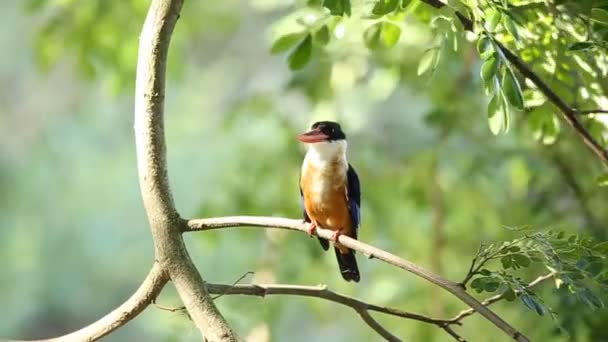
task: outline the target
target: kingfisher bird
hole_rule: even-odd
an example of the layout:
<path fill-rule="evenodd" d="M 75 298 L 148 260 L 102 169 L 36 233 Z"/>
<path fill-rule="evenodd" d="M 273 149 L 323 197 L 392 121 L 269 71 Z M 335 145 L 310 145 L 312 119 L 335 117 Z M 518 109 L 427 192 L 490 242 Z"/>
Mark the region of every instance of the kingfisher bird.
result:
<path fill-rule="evenodd" d="M 331 239 L 334 243 L 335 254 L 342 277 L 347 281 L 359 282 L 360 276 L 354 251 L 337 242 L 338 236 L 342 234 L 357 239 L 358 228 L 360 224 L 360 185 L 358 176 L 353 167 L 348 162 L 346 156 L 347 143 L 346 137 L 338 123 L 330 121 L 321 121 L 313 124 L 308 132 L 299 135 L 298 140 L 307 144 L 308 149 L 302 165 L 300 180 L 300 192 L 304 221 L 310 223 L 308 232 L 311 237 L 318 226 L 334 231 Z M 319 237 L 319 241 L 323 249 L 327 251 L 329 247 L 329 241 Z"/>

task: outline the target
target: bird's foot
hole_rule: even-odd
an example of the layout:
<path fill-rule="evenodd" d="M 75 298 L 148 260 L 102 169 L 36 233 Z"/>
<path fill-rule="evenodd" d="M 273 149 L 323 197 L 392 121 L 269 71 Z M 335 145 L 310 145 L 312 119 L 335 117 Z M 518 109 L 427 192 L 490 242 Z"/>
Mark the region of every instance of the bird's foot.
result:
<path fill-rule="evenodd" d="M 310 226 L 307 231 L 308 235 L 311 237 L 316 234 L 317 225 L 314 221 L 310 223 Z"/>
<path fill-rule="evenodd" d="M 335 243 L 336 242 L 337 242 L 339 236 L 343 234 L 338 230 L 337 230 L 335 231 L 334 231 L 330 237 L 330 240 Z"/>

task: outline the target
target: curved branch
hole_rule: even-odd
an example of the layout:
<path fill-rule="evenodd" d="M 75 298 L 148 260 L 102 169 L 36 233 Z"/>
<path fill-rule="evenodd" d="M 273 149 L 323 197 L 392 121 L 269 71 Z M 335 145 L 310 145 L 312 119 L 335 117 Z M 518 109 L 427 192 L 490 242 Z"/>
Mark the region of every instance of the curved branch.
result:
<path fill-rule="evenodd" d="M 175 209 L 168 180 L 163 116 L 165 91 L 165 79 L 168 49 L 171 37 L 184 0 L 153 0 L 151 4 L 141 32 L 138 56 L 135 101 L 135 131 L 139 181 L 144 205 L 148 218 L 154 241 L 156 258 L 163 268 L 167 271 L 192 319 L 202 333 L 211 341 L 235 341 L 236 337 L 215 306 L 204 286 L 204 282 L 194 265 L 186 249 L 180 229 L 184 222 Z"/>
<path fill-rule="evenodd" d="M 450 324 L 459 324 L 444 320 L 435 319 L 419 314 L 402 311 L 397 309 L 370 304 L 361 300 L 332 291 L 323 285 L 315 286 L 285 285 L 264 285 L 260 284 L 244 285 L 207 284 L 207 288 L 210 293 L 225 295 L 245 295 L 265 297 L 271 295 L 288 295 L 319 298 L 344 305 L 349 307 L 356 311 L 367 324 L 380 335 L 389 341 L 402 341 L 383 327 L 371 316 L 370 311 L 378 312 L 397 317 L 414 320 L 438 326 L 443 329 L 451 335 L 458 341 L 464 341 L 461 337 L 454 333 L 449 327 Z"/>
<path fill-rule="evenodd" d="M 153 267 L 141 285 L 131 297 L 117 308 L 97 321 L 77 331 L 61 336 L 48 339 L 36 340 L 40 342 L 44 341 L 49 342 L 78 341 L 93 341 L 103 337 L 126 324 L 144 310 L 149 304 L 153 302 L 169 279 L 158 263 L 154 263 Z"/>
<path fill-rule="evenodd" d="M 443 278 L 409 261 L 377 248 L 346 236 L 340 235 L 337 240 L 345 246 L 361 253 L 371 258 L 376 258 L 414 274 L 446 290 L 474 309 L 500 329 L 517 341 L 530 341 L 525 336 L 469 294 L 458 284 Z M 238 217 L 229 217 L 189 220 L 185 231 L 195 231 L 234 227 L 253 227 L 276 228 L 307 232 L 308 225 L 299 220 L 270 217 L 236 216 Z M 316 235 L 329 240 L 332 235 L 332 231 L 319 228 Z"/>

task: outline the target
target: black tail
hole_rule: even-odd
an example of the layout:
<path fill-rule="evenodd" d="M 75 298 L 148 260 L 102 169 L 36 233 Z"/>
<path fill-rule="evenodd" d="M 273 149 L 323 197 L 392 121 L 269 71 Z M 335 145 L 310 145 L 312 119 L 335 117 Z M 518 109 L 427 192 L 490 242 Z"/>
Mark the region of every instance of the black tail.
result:
<path fill-rule="evenodd" d="M 360 276 L 356 259 L 354 251 L 349 249 L 347 254 L 343 254 L 338 248 L 334 248 L 335 250 L 336 257 L 342 277 L 347 281 L 359 282 Z"/>

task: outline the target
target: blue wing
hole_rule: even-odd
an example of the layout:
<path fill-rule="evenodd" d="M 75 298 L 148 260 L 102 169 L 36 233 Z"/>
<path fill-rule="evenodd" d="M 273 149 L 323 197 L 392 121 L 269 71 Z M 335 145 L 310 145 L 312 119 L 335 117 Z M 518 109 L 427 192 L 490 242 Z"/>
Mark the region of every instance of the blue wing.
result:
<path fill-rule="evenodd" d="M 357 238 L 357 232 L 361 222 L 360 201 L 361 194 L 359 178 L 353 167 L 349 163 L 349 167 L 347 173 L 347 196 L 350 214 L 352 223 L 354 228 L 355 238 Z"/>

